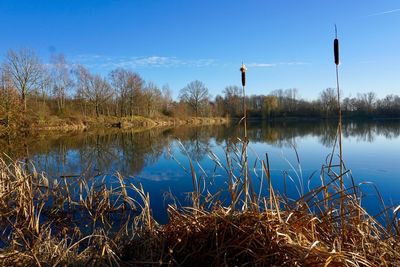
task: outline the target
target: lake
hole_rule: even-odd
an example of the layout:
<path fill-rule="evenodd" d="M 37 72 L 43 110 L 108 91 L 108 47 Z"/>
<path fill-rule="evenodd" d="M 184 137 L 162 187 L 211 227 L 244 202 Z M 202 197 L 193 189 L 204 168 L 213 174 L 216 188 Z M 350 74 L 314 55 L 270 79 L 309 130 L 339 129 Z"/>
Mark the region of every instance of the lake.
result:
<path fill-rule="evenodd" d="M 226 148 L 233 154 L 239 138 L 243 136 L 243 129 L 234 123 L 229 125 L 194 127 L 160 128 L 139 132 L 117 129 L 101 129 L 63 134 L 54 134 L 44 133 L 33 136 L 0 139 L 0 151 L 13 159 L 24 160 L 29 159 L 38 171 L 46 172 L 50 178 L 63 177 L 71 181 L 82 175 L 94 177 L 108 177 L 116 172 L 142 183 L 145 189 L 150 195 L 154 217 L 161 223 L 167 222 L 166 205 L 172 201 L 185 205 L 188 200 L 187 193 L 193 189 L 189 163 L 189 157 L 192 161 L 196 172 L 204 187 L 214 193 L 226 188 L 226 171 L 217 165 L 213 155 L 217 156 L 222 165 L 226 166 Z M 250 174 L 256 182 L 261 177 L 261 165 L 257 158 L 264 159 L 268 153 L 273 184 L 278 191 L 294 199 L 311 188 L 319 185 L 321 168 L 328 160 L 334 144 L 337 127 L 336 122 L 322 121 L 308 121 L 304 122 L 278 122 L 270 124 L 250 121 L 248 129 Z M 400 187 L 400 120 L 371 120 L 369 121 L 348 121 L 343 124 L 343 152 L 345 165 L 350 170 L 356 184 L 360 184 L 364 195 L 363 202 L 370 214 L 377 214 L 382 208 L 374 186 L 378 188 L 386 205 L 400 205 L 400 195 L 397 191 Z M 337 151 L 333 161 L 338 162 Z M 226 196 L 226 191 L 221 193 L 222 198 Z M 258 191 L 259 182 L 254 183 Z M 298 163 L 296 152 L 300 158 Z"/>

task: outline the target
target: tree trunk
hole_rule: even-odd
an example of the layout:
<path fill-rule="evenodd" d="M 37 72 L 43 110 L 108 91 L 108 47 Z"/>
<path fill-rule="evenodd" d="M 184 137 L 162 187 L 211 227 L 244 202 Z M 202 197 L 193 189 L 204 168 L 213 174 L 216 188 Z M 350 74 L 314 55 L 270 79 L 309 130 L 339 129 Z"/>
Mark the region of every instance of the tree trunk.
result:
<path fill-rule="evenodd" d="M 23 90 L 22 93 L 22 99 L 24 107 L 24 112 L 28 111 L 27 110 L 27 104 L 25 90 Z"/>
<path fill-rule="evenodd" d="M 99 117 L 99 107 L 97 103 L 95 106 L 96 116 Z"/>

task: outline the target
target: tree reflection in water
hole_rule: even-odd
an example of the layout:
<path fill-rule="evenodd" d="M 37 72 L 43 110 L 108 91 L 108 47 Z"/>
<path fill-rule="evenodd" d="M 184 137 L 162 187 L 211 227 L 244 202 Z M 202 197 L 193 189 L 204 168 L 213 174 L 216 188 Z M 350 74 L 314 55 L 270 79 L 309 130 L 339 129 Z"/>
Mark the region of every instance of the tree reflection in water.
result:
<path fill-rule="evenodd" d="M 181 127 L 166 129 L 161 128 L 140 132 L 129 130 L 107 129 L 84 132 L 78 132 L 56 135 L 52 134 L 18 137 L 11 137 L 0 139 L 0 153 L 5 154 L 12 159 L 23 160 L 27 158 L 31 159 L 38 170 L 44 170 L 51 176 L 58 177 L 62 175 L 79 175 L 83 174 L 91 175 L 112 173 L 116 171 L 129 176 L 135 175 L 141 172 L 145 166 L 156 163 L 162 156 L 169 157 L 165 152 L 168 146 L 172 145 L 174 140 L 180 140 L 184 146 L 192 160 L 201 161 L 212 147 L 212 145 L 225 147 L 238 142 L 237 136 L 242 136 L 242 129 L 233 122 L 230 126 Z M 248 128 L 248 136 L 251 142 L 257 142 L 266 143 L 278 147 L 289 147 L 296 144 L 297 140 L 310 136 L 316 137 L 321 144 L 330 148 L 334 142 L 337 128 L 335 121 L 307 121 L 305 122 L 280 122 L 268 123 L 250 122 Z M 382 136 L 388 139 L 395 138 L 400 135 L 400 121 L 377 121 L 354 121 L 344 122 L 343 129 L 344 138 L 356 138 L 357 141 L 374 142 L 377 136 Z"/>

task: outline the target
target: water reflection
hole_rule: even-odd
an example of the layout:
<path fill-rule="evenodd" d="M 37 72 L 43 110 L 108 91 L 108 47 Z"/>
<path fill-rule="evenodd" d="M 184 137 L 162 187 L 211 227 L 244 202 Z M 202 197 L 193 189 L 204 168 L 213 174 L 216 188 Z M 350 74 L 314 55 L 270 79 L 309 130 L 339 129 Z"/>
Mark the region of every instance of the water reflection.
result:
<path fill-rule="evenodd" d="M 0 139 L 0 153 L 4 153 L 13 159 L 24 160 L 28 158 L 33 160 L 37 169 L 46 171 L 50 175 L 54 176 L 67 175 L 71 176 L 78 175 L 83 173 L 93 175 L 118 171 L 123 174 L 132 176 L 141 173 L 146 166 L 154 164 L 159 161 L 161 157 L 168 158 L 167 149 L 174 140 L 180 140 L 192 160 L 201 161 L 212 147 L 212 145 L 225 147 L 237 142 L 239 137 L 243 135 L 241 128 L 233 123 L 229 126 L 189 127 L 181 127 L 170 129 L 154 129 L 143 132 L 127 131 L 111 129 L 56 135 L 40 135 L 15 138 Z M 315 137 L 319 143 L 326 147 L 331 147 L 334 142 L 337 128 L 335 122 L 323 121 L 309 121 L 305 122 L 276 122 L 271 124 L 250 122 L 248 132 L 250 143 L 266 143 L 273 146 L 282 147 L 296 146 L 298 141 L 309 136 Z M 373 142 L 379 135 L 388 139 L 397 138 L 400 134 L 400 121 L 350 121 L 343 124 L 344 138 L 354 138 L 358 141 Z M 165 179 L 163 172 L 161 181 Z"/>

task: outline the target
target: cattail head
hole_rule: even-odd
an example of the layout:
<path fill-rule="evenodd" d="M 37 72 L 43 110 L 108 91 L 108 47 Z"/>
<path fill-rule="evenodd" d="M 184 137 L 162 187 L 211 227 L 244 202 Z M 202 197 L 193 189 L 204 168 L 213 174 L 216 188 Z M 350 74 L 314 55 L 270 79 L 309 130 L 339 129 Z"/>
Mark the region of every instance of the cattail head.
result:
<path fill-rule="evenodd" d="M 242 86 L 245 86 L 246 80 L 246 76 L 245 74 L 247 69 L 246 67 L 242 62 L 242 65 L 240 69 L 241 73 L 242 82 Z"/>
<path fill-rule="evenodd" d="M 337 28 L 335 24 L 335 31 L 334 48 L 334 56 L 335 64 L 338 65 L 339 65 L 340 62 L 339 57 L 339 41 L 337 37 Z"/>
<path fill-rule="evenodd" d="M 335 64 L 338 65 L 339 65 L 339 41 L 336 37 L 334 40 L 334 54 Z"/>

